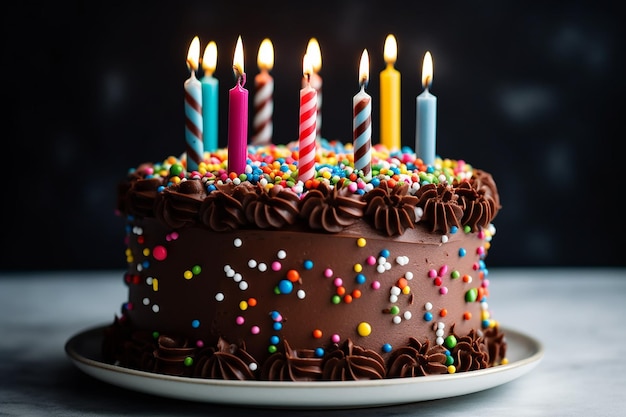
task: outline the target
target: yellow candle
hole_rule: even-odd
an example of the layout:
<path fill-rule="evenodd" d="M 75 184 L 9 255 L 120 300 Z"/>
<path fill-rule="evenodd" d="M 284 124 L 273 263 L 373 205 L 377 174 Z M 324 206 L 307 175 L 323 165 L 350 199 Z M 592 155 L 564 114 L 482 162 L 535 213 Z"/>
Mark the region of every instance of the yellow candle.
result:
<path fill-rule="evenodd" d="M 380 123 L 381 127 L 380 134 L 380 142 L 390 150 L 398 150 L 401 146 L 400 121 L 400 73 L 394 67 L 397 55 L 397 45 L 395 37 L 391 34 L 386 37 L 384 48 L 384 56 L 387 66 L 380 74 Z"/>

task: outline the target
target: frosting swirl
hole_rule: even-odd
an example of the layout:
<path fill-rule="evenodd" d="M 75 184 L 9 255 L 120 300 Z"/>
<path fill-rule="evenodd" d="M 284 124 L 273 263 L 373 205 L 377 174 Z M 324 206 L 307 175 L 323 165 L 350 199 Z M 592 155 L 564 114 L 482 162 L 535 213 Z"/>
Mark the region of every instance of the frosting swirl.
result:
<path fill-rule="evenodd" d="M 206 192 L 200 180 L 188 180 L 170 186 L 164 189 L 157 199 L 156 204 L 156 214 L 158 218 L 171 228 L 181 228 L 198 222 L 198 216 L 203 200 L 206 196 Z"/>
<path fill-rule="evenodd" d="M 429 340 L 422 343 L 414 338 L 410 338 L 408 345 L 400 347 L 392 352 L 388 362 L 388 376 L 393 378 L 406 377 L 413 377 L 447 373 L 445 348 L 440 345 L 435 345 L 431 347 Z"/>
<path fill-rule="evenodd" d="M 273 381 L 307 381 L 320 380 L 322 373 L 322 368 L 321 366 L 323 359 L 315 356 L 314 350 L 309 349 L 303 349 L 295 350 L 290 347 L 285 339 L 283 345 L 284 352 L 276 352 L 269 357 L 264 364 L 261 374 L 261 379 Z"/>
<path fill-rule="evenodd" d="M 367 203 L 366 215 L 373 217 L 374 226 L 377 230 L 384 231 L 388 236 L 399 235 L 403 234 L 407 228 L 415 228 L 414 224 L 417 220 L 415 212 L 415 208 L 418 203 L 418 198 L 408 193 L 409 188 L 407 183 L 399 183 L 393 186 L 389 185 L 388 181 L 382 181 L 379 187 L 375 188 L 365 195 L 365 200 Z"/>
<path fill-rule="evenodd" d="M 274 228 L 277 229 L 285 226 L 294 224 L 297 218 L 298 214 L 299 197 L 294 192 L 279 185 L 276 185 L 268 190 L 260 187 L 258 189 L 257 199 L 250 199 L 245 208 L 245 212 L 247 220 L 262 229 Z"/>
<path fill-rule="evenodd" d="M 342 346 L 330 352 L 325 359 L 323 366 L 323 379 L 337 381 L 360 380 L 382 379 L 385 378 L 386 372 L 384 361 L 382 357 L 373 350 L 367 349 L 354 345 L 351 339 L 347 339 Z"/>
<path fill-rule="evenodd" d="M 366 203 L 361 200 L 360 196 L 354 194 L 346 188 L 332 187 L 322 182 L 317 188 L 309 191 L 301 201 L 300 208 L 300 217 L 308 220 L 308 224 L 311 229 L 317 230 L 321 229 L 330 233 L 337 233 L 362 218 Z"/>
<path fill-rule="evenodd" d="M 253 186 L 247 183 L 236 186 L 230 184 L 218 185 L 215 190 L 209 193 L 202 203 L 199 215 L 201 222 L 212 230 L 219 232 L 238 229 L 248 223 L 245 213 L 245 204 L 252 199 L 256 198 L 255 190 Z"/>
<path fill-rule="evenodd" d="M 452 226 L 461 227 L 461 221 L 463 214 L 463 210 L 457 203 L 458 196 L 455 194 L 452 186 L 447 184 L 424 184 L 416 193 L 419 200 L 417 206 L 423 208 L 423 217 L 420 219 L 431 226 L 431 232 L 440 231 L 444 233 L 450 232 Z"/>
<path fill-rule="evenodd" d="M 161 373 L 179 376 L 187 376 L 191 375 L 191 366 L 196 348 L 188 345 L 187 339 L 177 339 L 164 335 L 160 335 L 157 340 L 157 346 L 154 352 L 154 356 L 156 361 L 155 367 L 155 371 Z"/>
<path fill-rule="evenodd" d="M 250 364 L 258 365 L 256 361 L 246 352 L 244 344 L 240 345 L 230 344 L 220 336 L 216 347 L 203 350 L 197 354 L 197 360 L 193 376 L 197 377 L 214 379 L 235 380 L 250 380 L 255 379 L 255 375 L 250 368 Z"/>

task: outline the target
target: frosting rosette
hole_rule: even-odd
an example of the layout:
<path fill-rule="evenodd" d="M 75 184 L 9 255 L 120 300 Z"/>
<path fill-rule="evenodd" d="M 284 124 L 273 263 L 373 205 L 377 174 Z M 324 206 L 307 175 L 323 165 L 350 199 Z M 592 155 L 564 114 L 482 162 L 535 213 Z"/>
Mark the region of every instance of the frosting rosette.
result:
<path fill-rule="evenodd" d="M 414 338 L 410 338 L 408 344 L 397 349 L 392 352 L 388 361 L 388 377 L 394 378 L 413 377 L 447 373 L 445 348 L 440 345 L 431 346 L 428 340 L 423 343 Z"/>
<path fill-rule="evenodd" d="M 285 188 L 280 185 L 276 185 L 268 189 L 262 187 L 258 187 L 257 198 L 248 202 L 245 207 L 245 212 L 247 220 L 262 229 L 277 229 L 294 224 L 298 216 L 298 211 L 299 199 L 298 195 L 289 189 Z"/>
<path fill-rule="evenodd" d="M 456 339 L 456 345 L 451 350 L 451 354 L 454 358 L 454 363 L 457 372 L 462 372 L 487 368 L 489 363 L 489 352 L 484 340 L 473 328 L 469 334 L 460 337 L 454 336 Z M 450 334 L 454 335 L 454 331 Z"/>
<path fill-rule="evenodd" d="M 244 344 L 238 345 L 229 343 L 224 339 L 220 337 L 215 347 L 203 350 L 196 355 L 197 359 L 193 376 L 202 378 L 232 380 L 250 380 L 255 379 L 255 375 L 252 371 L 250 367 L 253 363 L 255 370 L 258 365 L 256 361 L 246 352 Z"/>
<path fill-rule="evenodd" d="M 248 223 L 245 213 L 245 207 L 248 202 L 256 199 L 257 195 L 254 187 L 248 183 L 244 183 L 236 186 L 232 184 L 218 185 L 215 190 L 210 192 L 201 204 L 199 216 L 201 222 L 212 230 L 219 232 L 238 229 Z"/>
<path fill-rule="evenodd" d="M 149 179 L 142 179 L 131 183 L 129 188 L 126 193 L 125 207 L 129 214 L 135 215 L 141 217 L 149 217 L 154 215 L 154 209 L 155 203 L 158 193 L 158 188 L 164 184 L 161 178 L 151 178 Z"/>
<path fill-rule="evenodd" d="M 283 352 L 275 352 L 265 361 L 261 374 L 261 379 L 272 381 L 308 381 L 319 380 L 322 375 L 322 358 L 316 356 L 314 351 L 310 349 L 301 349 L 295 350 L 291 348 L 285 339 L 283 342 Z"/>
<path fill-rule="evenodd" d="M 422 221 L 431 226 L 431 232 L 440 231 L 446 233 L 450 232 L 451 226 L 461 227 L 461 220 L 463 216 L 463 209 L 457 204 L 458 197 L 454 192 L 453 186 L 446 184 L 436 184 L 430 183 L 422 186 L 418 189 L 415 195 L 419 200 L 417 206 L 423 209 Z"/>
<path fill-rule="evenodd" d="M 367 203 L 367 207 L 365 214 L 373 219 L 373 226 L 378 230 L 383 231 L 389 236 L 399 235 L 403 234 L 406 229 L 415 227 L 414 223 L 419 220 L 416 215 L 415 209 L 419 199 L 408 193 L 409 187 L 407 183 L 401 183 L 395 184 L 392 188 L 387 181 L 382 181 L 378 187 L 373 189 L 364 196 Z"/>
<path fill-rule="evenodd" d="M 308 226 L 315 230 L 323 230 L 330 233 L 337 233 L 362 218 L 366 204 L 358 194 L 352 193 L 349 189 L 341 187 L 331 187 L 324 183 L 320 183 L 318 187 L 309 191 L 300 202 L 300 217 L 308 220 Z"/>
<path fill-rule="evenodd" d="M 193 358 L 196 348 L 189 345 L 187 339 L 183 338 L 174 338 L 164 335 L 160 335 L 157 340 L 157 345 L 154 352 L 155 362 L 155 371 L 161 373 L 179 376 L 187 376 L 191 375 L 191 366 L 193 362 Z"/>
<path fill-rule="evenodd" d="M 203 200 L 206 196 L 206 191 L 200 180 L 187 180 L 170 186 L 164 189 L 159 195 L 156 202 L 156 216 L 167 225 L 172 228 L 181 228 L 198 222 L 198 216 Z"/>
<path fill-rule="evenodd" d="M 338 348 L 328 353 L 323 364 L 323 373 L 322 378 L 325 380 L 338 381 L 384 379 L 386 375 L 385 364 L 383 358 L 373 350 L 354 345 L 353 341 L 348 339 Z"/>

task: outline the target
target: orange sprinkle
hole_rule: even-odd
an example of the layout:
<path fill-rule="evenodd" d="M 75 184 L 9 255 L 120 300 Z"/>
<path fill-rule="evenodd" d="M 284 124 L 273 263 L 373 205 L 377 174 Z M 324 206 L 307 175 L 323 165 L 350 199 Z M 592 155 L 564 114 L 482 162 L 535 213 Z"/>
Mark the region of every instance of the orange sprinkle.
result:
<path fill-rule="evenodd" d="M 400 289 L 404 289 L 408 284 L 408 282 L 406 278 L 403 277 L 398 280 L 397 285 Z"/>
<path fill-rule="evenodd" d="M 287 272 L 287 276 L 288 280 L 295 283 L 296 282 L 300 279 L 299 271 L 292 269 Z"/>
<path fill-rule="evenodd" d="M 445 309 L 441 309 L 439 314 L 441 318 L 442 317 L 446 317 L 447 315 L 447 309 L 443 308 Z"/>
<path fill-rule="evenodd" d="M 319 339 L 322 337 L 322 331 L 319 329 L 315 329 L 312 334 L 314 338 Z"/>
<path fill-rule="evenodd" d="M 247 302 L 250 307 L 253 307 L 257 305 L 257 300 L 254 298 L 249 298 Z"/>
<path fill-rule="evenodd" d="M 343 296 L 346 292 L 346 291 L 345 287 L 341 286 L 340 286 L 338 287 L 337 288 L 336 293 L 341 296 Z"/>
<path fill-rule="evenodd" d="M 359 289 L 354 289 L 352 293 L 352 297 L 355 299 L 357 299 L 361 297 L 362 293 Z"/>
<path fill-rule="evenodd" d="M 477 290 L 477 301 L 479 301 L 483 299 L 485 295 L 485 288 L 481 287 L 480 286 Z"/>
<path fill-rule="evenodd" d="M 470 320 L 472 318 L 472 314 L 471 313 L 466 311 L 463 315 L 464 320 Z"/>
<path fill-rule="evenodd" d="M 348 304 L 352 302 L 353 298 L 350 294 L 346 294 L 344 297 L 344 302 Z"/>

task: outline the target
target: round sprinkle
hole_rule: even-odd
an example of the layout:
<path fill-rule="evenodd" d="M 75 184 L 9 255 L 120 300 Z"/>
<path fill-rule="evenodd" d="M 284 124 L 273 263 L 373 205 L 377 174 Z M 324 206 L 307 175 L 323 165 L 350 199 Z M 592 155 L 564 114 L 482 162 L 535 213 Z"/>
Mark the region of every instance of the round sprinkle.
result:
<path fill-rule="evenodd" d="M 443 308 L 445 309 L 441 309 L 439 313 L 440 317 L 446 317 L 447 315 L 447 309 Z"/>
<path fill-rule="evenodd" d="M 304 299 L 306 296 L 306 292 L 303 290 L 298 290 L 296 294 L 299 299 Z"/>
<path fill-rule="evenodd" d="M 271 263 L 271 268 L 273 271 L 277 271 L 281 270 L 282 266 L 281 262 L 275 261 Z"/>
<path fill-rule="evenodd" d="M 476 288 L 472 288 L 468 290 L 465 295 L 465 301 L 468 302 L 475 302 L 477 298 L 478 294 L 478 292 Z"/>
<path fill-rule="evenodd" d="M 367 243 L 365 238 L 361 238 L 363 237 L 357 239 L 357 246 L 363 248 L 361 247 L 365 247 Z"/>
<path fill-rule="evenodd" d="M 272 320 L 279 322 L 277 321 L 282 321 L 282 316 L 279 312 L 274 310 L 270 313 L 270 317 L 272 318 Z"/>
<path fill-rule="evenodd" d="M 187 366 L 192 366 L 193 364 L 193 358 L 189 357 L 186 357 L 184 360 L 184 365 Z"/>
<path fill-rule="evenodd" d="M 335 285 L 337 287 L 341 287 L 343 284 L 343 280 L 340 278 L 338 277 L 333 280 L 333 285 Z"/>
<path fill-rule="evenodd" d="M 277 351 L 277 347 L 275 345 L 272 345 L 268 346 L 268 352 L 271 353 L 275 353 Z"/>
<path fill-rule="evenodd" d="M 319 347 L 315 349 L 314 353 L 316 357 L 323 357 L 325 352 L 323 348 Z"/>
<path fill-rule="evenodd" d="M 395 316 L 392 318 L 392 322 L 395 324 L 400 324 L 402 320 L 403 319 L 399 316 Z"/>
<path fill-rule="evenodd" d="M 353 266 L 353 270 L 358 273 L 360 273 L 361 272 L 363 268 L 361 264 L 358 263 Z"/>
<path fill-rule="evenodd" d="M 244 311 L 248 309 L 248 305 L 247 301 L 243 300 L 241 302 L 240 300 L 239 306 L 240 310 Z"/>
<path fill-rule="evenodd" d="M 333 273 L 332 269 L 328 268 L 324 270 L 324 275 L 327 279 L 328 278 L 332 277 Z"/>
<path fill-rule="evenodd" d="M 294 269 L 292 269 L 287 272 L 287 279 L 292 282 L 294 283 L 299 281 L 300 277 L 300 275 L 298 271 Z"/>
<path fill-rule="evenodd" d="M 449 365 L 447 368 L 449 374 L 454 374 L 456 371 L 456 367 L 453 365 Z"/>
<path fill-rule="evenodd" d="M 377 290 L 381 288 L 381 285 L 379 281 L 373 281 L 371 285 L 371 288 L 375 290 Z"/>
<path fill-rule="evenodd" d="M 341 340 L 339 335 L 337 334 L 333 334 L 331 337 L 331 341 L 334 343 L 339 343 L 340 341 Z"/>
<path fill-rule="evenodd" d="M 257 325 L 253 326 L 252 326 L 250 330 L 252 334 L 256 334 L 255 335 L 260 333 L 260 329 L 259 326 L 255 326 Z"/>
<path fill-rule="evenodd" d="M 288 294 L 292 292 L 293 290 L 293 284 L 291 281 L 287 280 L 281 280 L 278 285 L 278 289 L 281 294 Z"/>
<path fill-rule="evenodd" d="M 245 321 L 245 318 L 242 316 L 237 316 L 235 320 L 236 324 L 239 325 L 243 325 Z"/>
<path fill-rule="evenodd" d="M 355 279 L 358 284 L 364 284 L 366 281 L 366 276 L 360 273 L 358 274 L 357 274 Z"/>
<path fill-rule="evenodd" d="M 427 311 L 428 312 L 425 312 L 423 317 L 425 321 L 430 322 L 433 318 L 433 316 L 431 312 Z"/>
<path fill-rule="evenodd" d="M 264 263 L 259 263 L 258 266 L 258 270 L 261 272 L 265 272 L 267 269 L 267 265 Z"/>
<path fill-rule="evenodd" d="M 194 277 L 192 271 L 188 270 L 186 270 L 183 274 L 184 278 L 188 280 L 189 280 Z"/>
<path fill-rule="evenodd" d="M 283 324 L 279 322 L 274 322 L 272 325 L 273 330 L 278 331 L 282 330 Z"/>
<path fill-rule="evenodd" d="M 196 319 L 194 319 L 193 321 L 192 319 L 191 326 L 194 328 L 199 328 L 200 324 L 200 321 Z"/>
<path fill-rule="evenodd" d="M 247 302 L 248 306 L 253 307 L 257 305 L 257 300 L 254 298 L 249 298 Z"/>
<path fill-rule="evenodd" d="M 387 249 L 382 249 L 379 255 L 385 258 L 388 258 L 390 255 L 390 251 Z"/>
<path fill-rule="evenodd" d="M 428 311 L 432 310 L 433 306 L 432 303 L 428 302 L 424 304 L 424 306 L 427 311 Z"/>
<path fill-rule="evenodd" d="M 336 305 L 341 303 L 341 297 L 338 295 L 333 295 L 331 298 L 331 303 Z"/>
<path fill-rule="evenodd" d="M 153 247 L 152 254 L 153 256 L 156 260 L 161 261 L 167 258 L 167 250 L 164 246 L 160 245 Z"/>
<path fill-rule="evenodd" d="M 275 345 L 279 343 L 280 342 L 280 338 L 278 336 L 274 335 L 273 334 L 270 338 L 269 343 Z"/>
<path fill-rule="evenodd" d="M 398 306 L 392 306 L 390 310 L 389 310 L 391 315 L 392 313 L 393 315 L 398 314 L 400 310 Z"/>
<path fill-rule="evenodd" d="M 467 252 L 466 249 L 462 248 L 460 248 L 458 253 L 459 257 L 463 257 L 465 256 Z"/>
<path fill-rule="evenodd" d="M 361 322 L 357 327 L 357 331 L 359 335 L 364 337 L 370 335 L 372 331 L 371 325 L 369 323 L 365 322 Z"/>
<path fill-rule="evenodd" d="M 403 316 L 405 320 L 410 320 L 412 317 L 412 313 L 409 311 L 405 311 L 407 312 L 404 312 Z"/>
<path fill-rule="evenodd" d="M 313 261 L 309 260 L 305 260 L 303 264 L 303 266 L 306 270 L 310 270 L 312 269 L 314 264 Z"/>
<path fill-rule="evenodd" d="M 441 295 L 446 295 L 448 292 L 448 288 L 444 286 L 440 287 L 439 291 Z"/>
<path fill-rule="evenodd" d="M 473 317 L 472 316 L 471 312 L 466 311 L 465 313 L 464 311 L 463 318 L 465 320 L 469 320 Z"/>
<path fill-rule="evenodd" d="M 453 335 L 449 335 L 444 339 L 444 343 L 445 345 L 448 349 L 452 349 L 456 346 L 457 342 L 457 340 L 455 336 Z"/>
<path fill-rule="evenodd" d="M 437 277 L 437 271 L 433 269 L 431 269 L 430 271 L 429 269 L 428 276 L 429 278 L 433 278 Z"/>
<path fill-rule="evenodd" d="M 241 281 L 239 284 L 239 289 L 242 290 L 242 291 L 247 289 L 248 287 L 248 283 L 245 281 Z"/>
<path fill-rule="evenodd" d="M 382 346 L 382 350 L 384 353 L 388 353 L 391 352 L 392 348 L 391 344 L 387 343 L 386 343 Z"/>
<path fill-rule="evenodd" d="M 323 334 L 321 330 L 320 329 L 316 329 L 312 332 L 312 336 L 317 339 L 318 339 L 322 338 Z"/>
<path fill-rule="evenodd" d="M 238 248 L 241 247 L 243 242 L 242 241 L 240 238 L 235 238 L 233 242 L 233 245 Z"/>
<path fill-rule="evenodd" d="M 196 265 L 192 267 L 192 273 L 195 275 L 197 275 L 201 273 L 201 267 L 198 265 Z"/>
<path fill-rule="evenodd" d="M 248 267 L 252 269 L 257 267 L 257 261 L 253 259 L 250 259 L 248 262 Z"/>
<path fill-rule="evenodd" d="M 150 299 L 146 297 L 142 300 L 143 305 L 147 305 L 146 306 L 150 304 Z"/>
<path fill-rule="evenodd" d="M 219 302 L 223 301 L 225 297 L 223 293 L 219 292 L 220 293 L 216 293 L 215 298 L 215 300 Z"/>
<path fill-rule="evenodd" d="M 277 258 L 280 259 L 285 259 L 287 255 L 285 250 L 279 250 L 277 253 Z"/>

